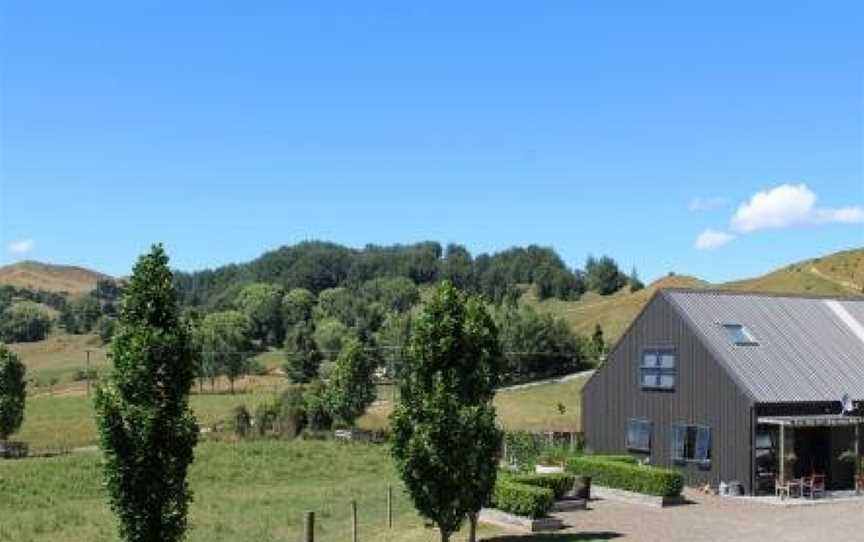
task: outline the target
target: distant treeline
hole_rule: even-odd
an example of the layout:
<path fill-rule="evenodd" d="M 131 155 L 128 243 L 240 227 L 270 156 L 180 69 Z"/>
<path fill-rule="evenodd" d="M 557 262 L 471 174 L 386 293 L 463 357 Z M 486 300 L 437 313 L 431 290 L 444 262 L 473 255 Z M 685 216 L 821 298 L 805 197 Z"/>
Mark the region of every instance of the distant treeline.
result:
<path fill-rule="evenodd" d="M 0 342 L 31 342 L 43 340 L 57 322 L 67 333 L 80 334 L 98 332 L 104 341 L 109 340 L 112 334 L 122 292 L 122 285 L 110 279 L 98 280 L 95 290 L 86 294 L 72 297 L 68 294 L 28 288 L 18 288 L 11 286 L 0 286 Z M 45 307 L 58 311 L 59 315 L 55 318 Z"/>
<path fill-rule="evenodd" d="M 443 248 L 440 243 L 431 241 L 408 245 L 379 246 L 368 245 L 362 249 L 354 249 L 328 242 L 309 241 L 271 251 L 248 263 L 227 265 L 216 269 L 193 272 L 175 272 L 175 283 L 183 305 L 213 309 L 228 309 L 244 286 L 251 283 L 265 283 L 278 285 L 285 289 L 303 288 L 317 294 L 327 289 L 341 287 L 356 288 L 373 279 L 403 277 L 411 280 L 416 285 L 429 284 L 447 279 L 459 288 L 482 294 L 490 301 L 497 304 L 509 297 L 519 297 L 519 285 L 533 285 L 539 298 L 577 299 L 588 289 L 606 295 L 628 286 L 636 290 L 642 286 L 634 272 L 625 276 L 611 257 L 589 258 L 584 270 L 568 268 L 554 249 L 540 246 L 517 247 L 493 254 L 481 254 L 475 257 L 463 246 L 452 243 Z"/>

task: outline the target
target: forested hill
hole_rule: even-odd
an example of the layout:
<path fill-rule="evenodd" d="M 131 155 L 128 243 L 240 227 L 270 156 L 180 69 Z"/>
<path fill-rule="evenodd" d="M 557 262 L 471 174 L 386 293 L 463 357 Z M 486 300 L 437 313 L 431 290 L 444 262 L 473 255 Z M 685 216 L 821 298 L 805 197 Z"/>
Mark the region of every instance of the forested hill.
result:
<path fill-rule="evenodd" d="M 451 244 L 443 248 L 439 242 L 428 241 L 415 244 L 384 246 L 368 245 L 362 249 L 354 249 L 329 242 L 309 241 L 268 252 L 248 263 L 230 265 L 210 270 L 176 273 L 176 284 L 184 304 L 214 308 L 228 307 L 244 285 L 257 282 L 276 284 L 288 289 L 305 288 L 316 294 L 326 289 L 338 287 L 356 287 L 373 279 L 385 277 L 406 277 L 418 285 L 449 279 L 458 287 L 482 293 L 492 301 L 499 302 L 510 295 L 518 297 L 517 285 L 534 285 L 540 298 L 577 299 L 589 286 L 589 280 L 582 271 L 569 269 L 553 249 L 539 246 L 515 247 L 498 253 L 473 256 L 461 245 Z M 627 284 L 630 279 L 619 271 L 612 260 L 604 257 L 599 260 L 590 259 L 586 267 L 597 290 L 615 291 Z"/>

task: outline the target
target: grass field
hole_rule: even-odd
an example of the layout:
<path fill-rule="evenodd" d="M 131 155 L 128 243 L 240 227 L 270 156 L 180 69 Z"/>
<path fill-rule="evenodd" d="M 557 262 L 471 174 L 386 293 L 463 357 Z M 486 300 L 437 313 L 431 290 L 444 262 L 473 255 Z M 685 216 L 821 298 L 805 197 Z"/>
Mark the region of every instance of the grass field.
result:
<path fill-rule="evenodd" d="M 27 377 L 34 380 L 41 387 L 47 387 L 53 378 L 59 383 L 67 383 L 72 381 L 75 373 L 86 369 L 86 350 L 91 350 L 91 367 L 98 370 L 108 365 L 106 351 L 103 347 L 101 339 L 95 335 L 77 335 L 61 333 L 53 333 L 42 341 L 30 343 L 14 343 L 9 345 L 10 349 L 19 354 L 26 365 L 28 372 Z"/>
<path fill-rule="evenodd" d="M 581 426 L 581 389 L 587 379 L 579 378 L 565 382 L 541 384 L 520 389 L 500 391 L 494 398 L 499 424 L 507 430 L 548 431 L 579 431 Z M 382 385 L 379 389 L 379 399 L 357 423 L 362 428 L 372 430 L 381 429 L 387 426 L 387 419 L 392 410 L 392 387 Z M 559 403 L 565 407 L 563 415 L 558 408 Z"/>
<path fill-rule="evenodd" d="M 350 539 L 350 500 L 358 502 L 359 536 L 360 541 L 429 542 L 440 540 L 437 531 L 426 527 L 402 489 L 385 447 L 373 445 L 294 441 L 258 441 L 238 443 L 205 442 L 198 446 L 190 477 L 195 499 L 190 510 L 189 542 L 298 542 L 301 536 L 303 512 L 316 512 L 316 542 L 342 542 Z M 47 459 L 35 459 L 0 462 L 0 542 L 112 542 L 117 539 L 114 520 L 102 488 L 98 451 Z M 574 542 L 585 539 L 577 535 L 507 537 L 498 529 L 482 526 L 479 535 L 485 540 L 502 542 L 506 540 Z M 386 494 L 388 483 L 394 487 L 393 530 L 386 528 Z M 453 540 L 465 540 L 462 534 L 454 536 Z"/>
<path fill-rule="evenodd" d="M 93 445 L 97 440 L 92 400 L 86 397 L 82 385 L 71 389 L 67 388 L 63 394 L 40 394 L 28 398 L 24 422 L 20 432 L 15 434 L 15 439 L 27 442 L 34 452 L 52 452 Z M 192 394 L 190 403 L 201 426 L 211 427 L 221 420 L 227 419 L 232 408 L 243 403 L 251 410 L 261 403 L 272 400 L 287 387 L 286 379 L 259 377 L 246 388 L 246 392 L 233 395 L 221 391 L 217 393 Z"/>

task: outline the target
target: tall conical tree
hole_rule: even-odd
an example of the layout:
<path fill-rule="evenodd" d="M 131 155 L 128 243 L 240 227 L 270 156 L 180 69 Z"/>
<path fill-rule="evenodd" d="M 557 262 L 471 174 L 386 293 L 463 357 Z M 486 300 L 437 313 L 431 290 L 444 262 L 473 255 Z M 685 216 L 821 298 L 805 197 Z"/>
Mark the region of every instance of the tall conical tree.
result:
<path fill-rule="evenodd" d="M 126 290 L 116 332 L 111 346 L 114 369 L 109 378 L 97 387 L 95 402 L 101 448 L 104 454 L 103 471 L 112 509 L 118 517 L 120 535 L 126 542 L 175 542 L 184 539 L 191 493 L 187 481 L 187 473 L 198 438 L 197 423 L 189 408 L 188 396 L 195 374 L 194 356 L 189 330 L 181 321 L 167 255 L 160 244 L 138 260 Z"/>
<path fill-rule="evenodd" d="M 393 434 L 392 453 L 401 476 L 419 513 L 435 522 L 439 529 L 442 542 L 447 542 L 453 532 L 457 531 L 467 516 L 471 522 L 471 538 L 473 542 L 477 514 L 490 498 L 495 482 L 502 434 L 495 424 L 495 411 L 492 401 L 503 367 L 503 358 L 496 327 L 479 297 L 466 295 L 445 281 L 437 290 L 414 325 L 400 379 L 400 401 L 392 414 L 391 425 Z"/>
<path fill-rule="evenodd" d="M 23 421 L 26 398 L 26 384 L 24 378 L 26 370 L 24 365 L 16 354 L 7 348 L 4 344 L 0 342 L 0 441 L 5 440 L 19 429 Z"/>

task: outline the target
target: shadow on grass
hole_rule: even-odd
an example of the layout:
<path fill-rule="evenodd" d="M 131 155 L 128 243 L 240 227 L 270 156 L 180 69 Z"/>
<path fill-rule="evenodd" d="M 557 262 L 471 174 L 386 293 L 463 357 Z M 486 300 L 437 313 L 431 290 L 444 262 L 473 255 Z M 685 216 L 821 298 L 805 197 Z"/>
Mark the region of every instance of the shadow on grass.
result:
<path fill-rule="evenodd" d="M 611 540 L 622 537 L 621 533 L 605 531 L 598 531 L 596 532 L 587 532 L 564 534 L 566 533 L 523 535 L 512 535 L 498 536 L 490 538 L 484 538 L 482 542 L 585 542 Z"/>

